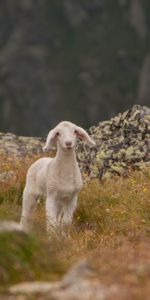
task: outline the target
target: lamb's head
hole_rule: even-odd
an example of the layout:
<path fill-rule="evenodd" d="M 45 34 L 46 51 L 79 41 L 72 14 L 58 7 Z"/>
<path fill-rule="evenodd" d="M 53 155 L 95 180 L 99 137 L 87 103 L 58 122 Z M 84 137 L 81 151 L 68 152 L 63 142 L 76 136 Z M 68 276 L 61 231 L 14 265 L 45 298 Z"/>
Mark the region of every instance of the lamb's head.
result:
<path fill-rule="evenodd" d="M 74 149 L 78 138 L 82 140 L 91 146 L 95 146 L 95 142 L 91 139 L 87 132 L 82 128 L 72 123 L 67 121 L 62 121 L 64 122 L 60 122 L 55 128 L 50 131 L 47 137 L 46 144 L 44 148 L 43 149 L 44 151 L 48 151 L 52 148 L 58 146 L 56 147 L 61 147 L 63 150 L 70 151 Z"/>

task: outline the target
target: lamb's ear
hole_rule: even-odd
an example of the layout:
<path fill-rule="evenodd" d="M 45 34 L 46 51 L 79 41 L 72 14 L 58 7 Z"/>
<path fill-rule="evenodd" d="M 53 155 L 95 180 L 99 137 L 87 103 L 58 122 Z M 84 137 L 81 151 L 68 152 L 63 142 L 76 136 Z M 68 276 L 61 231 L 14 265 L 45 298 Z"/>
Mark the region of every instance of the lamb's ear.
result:
<path fill-rule="evenodd" d="M 50 131 L 47 137 L 45 146 L 43 147 L 43 151 L 46 152 L 52 149 L 56 148 L 56 141 L 58 133 L 58 128 L 56 127 Z"/>
<path fill-rule="evenodd" d="M 78 137 L 84 141 L 91 146 L 96 146 L 96 143 L 92 140 L 87 132 L 81 127 L 76 126 L 75 130 Z"/>

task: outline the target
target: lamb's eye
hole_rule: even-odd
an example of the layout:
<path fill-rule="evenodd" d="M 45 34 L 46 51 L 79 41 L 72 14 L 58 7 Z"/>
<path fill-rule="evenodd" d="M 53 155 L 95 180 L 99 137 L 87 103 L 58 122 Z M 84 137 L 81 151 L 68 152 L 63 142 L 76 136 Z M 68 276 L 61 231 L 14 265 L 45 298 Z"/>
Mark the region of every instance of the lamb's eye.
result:
<path fill-rule="evenodd" d="M 76 129 L 74 132 L 76 135 L 78 133 Z"/>
<path fill-rule="evenodd" d="M 57 131 L 56 136 L 59 136 L 61 134 L 58 132 Z"/>

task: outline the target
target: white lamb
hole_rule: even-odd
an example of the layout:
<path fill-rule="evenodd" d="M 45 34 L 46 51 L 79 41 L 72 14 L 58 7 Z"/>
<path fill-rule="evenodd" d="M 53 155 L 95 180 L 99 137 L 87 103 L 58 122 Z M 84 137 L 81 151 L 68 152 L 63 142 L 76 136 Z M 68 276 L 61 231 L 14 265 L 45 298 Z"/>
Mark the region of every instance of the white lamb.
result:
<path fill-rule="evenodd" d="M 31 219 L 32 213 L 36 205 L 38 199 L 43 195 L 46 199 L 46 207 L 47 229 L 50 233 L 55 232 L 57 228 L 61 228 L 71 223 L 74 210 L 75 210 L 77 202 L 77 196 L 82 186 L 82 182 L 80 170 L 76 159 L 75 148 L 77 139 L 80 138 L 91 146 L 95 146 L 95 143 L 83 128 L 79 127 L 72 123 L 67 121 L 63 121 L 50 131 L 47 137 L 46 144 L 43 150 L 48 151 L 53 147 L 57 146 L 57 152 L 55 158 L 42 158 L 33 163 L 29 169 L 27 175 L 26 185 L 23 194 L 23 203 L 21 221 L 21 226 L 24 231 L 29 232 L 31 225 Z"/>

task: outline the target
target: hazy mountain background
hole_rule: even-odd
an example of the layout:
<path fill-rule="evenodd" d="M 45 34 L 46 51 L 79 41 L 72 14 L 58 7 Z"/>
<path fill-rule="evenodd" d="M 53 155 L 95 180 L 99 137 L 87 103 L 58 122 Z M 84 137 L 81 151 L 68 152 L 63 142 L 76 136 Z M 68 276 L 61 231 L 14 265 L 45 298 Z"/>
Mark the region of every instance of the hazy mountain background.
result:
<path fill-rule="evenodd" d="M 149 106 L 150 99 L 150 0 L 144 0 L 24 0 L 0 0 L 0 131 L 10 131 L 22 135 L 45 135 L 49 129 L 59 121 L 66 119 L 77 123 L 86 128 L 102 120 L 109 118 L 118 112 L 123 111 L 136 103 Z"/>

